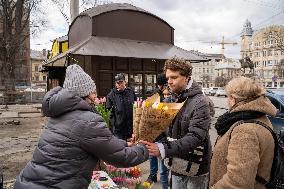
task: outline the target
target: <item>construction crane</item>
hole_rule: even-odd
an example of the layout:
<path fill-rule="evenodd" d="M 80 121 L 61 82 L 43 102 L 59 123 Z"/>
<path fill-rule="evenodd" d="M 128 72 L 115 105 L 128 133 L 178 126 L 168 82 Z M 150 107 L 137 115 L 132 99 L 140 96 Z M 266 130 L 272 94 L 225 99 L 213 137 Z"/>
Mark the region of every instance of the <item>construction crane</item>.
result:
<path fill-rule="evenodd" d="M 202 43 L 218 44 L 222 45 L 221 46 L 221 53 L 224 58 L 224 55 L 225 45 L 229 44 L 233 45 L 237 45 L 239 43 L 235 42 L 229 42 L 224 40 L 224 36 L 222 36 L 222 39 L 220 43 L 220 41 L 216 41 L 204 42 Z"/>

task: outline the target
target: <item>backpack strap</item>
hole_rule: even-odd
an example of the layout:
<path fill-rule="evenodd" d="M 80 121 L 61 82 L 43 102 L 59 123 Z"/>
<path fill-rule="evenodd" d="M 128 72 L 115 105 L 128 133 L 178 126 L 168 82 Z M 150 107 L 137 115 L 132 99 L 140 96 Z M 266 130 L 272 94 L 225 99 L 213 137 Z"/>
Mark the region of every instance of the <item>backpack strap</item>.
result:
<path fill-rule="evenodd" d="M 255 123 L 262 126 L 263 127 L 270 131 L 271 135 L 272 135 L 274 140 L 275 146 L 274 155 L 276 152 L 277 147 L 276 149 L 277 142 L 278 140 L 276 135 L 274 131 L 268 126 L 264 123 L 260 121 L 252 119 L 253 120 L 242 120 L 237 123 L 233 128 L 231 131 L 230 135 L 229 140 L 231 139 L 231 134 L 234 128 L 244 123 Z M 268 181 L 266 180 L 262 177 L 258 175 L 257 174 L 255 180 L 260 183 L 265 185 Z"/>

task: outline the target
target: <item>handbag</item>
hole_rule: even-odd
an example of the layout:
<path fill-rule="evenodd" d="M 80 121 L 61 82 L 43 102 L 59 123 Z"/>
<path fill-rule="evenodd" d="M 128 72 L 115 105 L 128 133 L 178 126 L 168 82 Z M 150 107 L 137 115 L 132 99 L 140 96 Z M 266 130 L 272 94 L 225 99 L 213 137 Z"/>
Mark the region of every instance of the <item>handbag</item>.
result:
<path fill-rule="evenodd" d="M 175 157 L 169 158 L 165 158 L 164 161 L 165 166 L 170 170 L 175 173 L 192 177 L 197 176 L 201 176 L 199 175 L 198 174 L 200 165 L 202 161 L 204 150 L 204 146 L 198 146 L 194 151 L 189 153 L 186 159 Z M 168 138 L 169 141 L 172 141 L 176 139 Z"/>

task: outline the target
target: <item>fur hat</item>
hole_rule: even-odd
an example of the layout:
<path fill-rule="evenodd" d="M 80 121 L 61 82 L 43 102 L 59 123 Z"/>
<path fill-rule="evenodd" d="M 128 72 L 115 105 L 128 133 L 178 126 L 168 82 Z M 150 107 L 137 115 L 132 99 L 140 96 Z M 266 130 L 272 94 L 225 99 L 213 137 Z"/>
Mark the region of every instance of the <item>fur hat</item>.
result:
<path fill-rule="evenodd" d="M 232 79 L 231 81 L 229 81 L 225 88 L 225 90 L 228 96 L 230 96 L 230 95 L 237 99 L 253 99 L 258 97 L 264 95 L 266 91 L 265 90 L 260 80 L 254 77 L 249 78 L 247 77 L 246 77 L 243 76 Z"/>
<path fill-rule="evenodd" d="M 76 96 L 83 97 L 85 97 L 92 93 L 96 91 L 96 87 L 95 83 L 90 76 L 86 73 L 84 71 L 79 65 L 75 64 L 68 66 L 66 70 L 65 81 L 64 80 L 63 88 L 67 89 Z"/>

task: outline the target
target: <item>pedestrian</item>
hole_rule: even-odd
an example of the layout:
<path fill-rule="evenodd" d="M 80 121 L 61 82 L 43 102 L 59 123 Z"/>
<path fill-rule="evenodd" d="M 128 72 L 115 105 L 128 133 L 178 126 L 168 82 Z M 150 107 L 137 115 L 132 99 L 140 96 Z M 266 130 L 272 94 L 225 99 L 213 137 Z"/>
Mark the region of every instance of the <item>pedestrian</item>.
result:
<path fill-rule="evenodd" d="M 186 188 L 191 189 L 205 189 L 208 185 L 208 179 L 209 165 L 211 153 L 211 145 L 209 135 L 210 116 L 209 111 L 209 107 L 201 88 L 191 77 L 192 71 L 192 67 L 190 63 L 176 57 L 166 61 L 164 67 L 165 74 L 168 79 L 168 83 L 170 90 L 176 95 L 176 102 L 184 102 L 183 106 L 169 127 L 168 131 L 169 141 L 160 143 L 151 143 L 146 141 L 142 141 L 146 146 L 152 156 L 156 156 L 169 161 L 165 163 L 172 173 L 172 189 L 182 189 Z M 176 169 L 179 165 L 182 169 Z M 184 163 L 181 167 L 179 163 Z"/>
<path fill-rule="evenodd" d="M 208 97 L 208 96 L 204 95 L 207 101 L 209 106 L 210 114 L 211 118 L 214 118 L 215 113 L 215 109 L 213 101 Z"/>
<path fill-rule="evenodd" d="M 167 87 L 167 82 L 166 75 L 163 73 L 161 73 L 157 75 L 157 87 L 155 91 L 154 90 L 154 94 L 157 93 L 159 94 L 160 98 L 160 102 L 163 102 L 165 97 L 164 98 L 163 92 Z"/>
<path fill-rule="evenodd" d="M 89 75 L 85 73 L 80 66 L 75 64 L 67 67 L 65 79 L 63 87 L 57 87 L 47 92 L 43 100 L 42 107 L 43 114 L 49 118 L 46 126 L 44 129 L 31 159 L 20 173 L 15 182 L 14 189 L 45 189 L 49 188 L 66 189 L 87 189 L 91 179 L 92 173 L 100 159 L 109 164 L 119 167 L 129 167 L 137 165 L 148 159 L 148 152 L 145 146 L 141 144 L 132 147 L 128 147 L 128 143 L 126 141 L 116 138 L 111 132 L 104 121 L 102 117 L 93 110 L 91 104 L 96 100 L 96 85 Z"/>
<path fill-rule="evenodd" d="M 160 176 L 160 180 L 162 187 L 162 189 L 168 189 L 168 170 L 166 166 L 164 165 L 164 161 L 159 158 L 158 158 L 155 156 L 151 156 L 149 157 L 150 169 L 150 173 L 146 181 L 150 183 L 157 182 L 157 178 L 158 168 L 159 166 Z M 167 81 L 166 77 L 164 73 L 160 74 L 158 74 L 157 79 L 157 90 L 154 92 L 157 93 L 160 95 L 160 101 L 163 102 L 170 102 L 171 96 L 170 92 L 167 87 Z M 166 135 L 163 133 L 154 141 L 157 142 L 161 142 L 165 140 L 166 139 Z"/>
<path fill-rule="evenodd" d="M 269 130 L 259 124 L 260 123 L 272 128 L 272 125 L 266 115 L 275 116 L 277 110 L 265 95 L 265 90 L 261 84 L 256 80 L 252 78 L 243 77 L 239 77 L 230 81 L 225 88 L 228 98 L 229 111 L 219 117 L 215 125 L 215 127 L 219 136 L 215 145 L 210 170 L 210 183 L 209 185 L 211 189 L 227 189 L 231 188 L 246 189 L 250 188 L 261 189 L 265 189 L 264 185 L 257 181 L 256 177 L 261 177 L 268 181 L 269 179 L 274 155 L 274 140 Z"/>
<path fill-rule="evenodd" d="M 137 99 L 135 92 L 130 88 L 126 87 L 126 83 L 124 74 L 120 73 L 115 76 L 115 88 L 113 88 L 107 96 L 106 107 L 107 109 L 111 110 L 111 122 L 112 128 L 114 135 L 121 139 L 126 140 L 128 140 L 132 138 L 133 130 L 133 104 Z"/>

